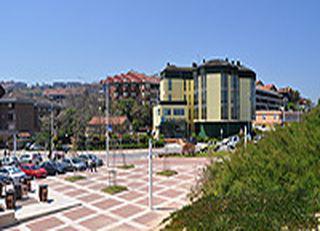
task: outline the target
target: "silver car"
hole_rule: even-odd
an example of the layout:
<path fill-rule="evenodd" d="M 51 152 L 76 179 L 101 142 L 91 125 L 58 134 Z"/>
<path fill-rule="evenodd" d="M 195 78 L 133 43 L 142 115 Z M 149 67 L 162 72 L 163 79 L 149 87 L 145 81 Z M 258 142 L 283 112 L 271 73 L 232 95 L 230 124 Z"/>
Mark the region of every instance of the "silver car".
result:
<path fill-rule="evenodd" d="M 18 183 L 20 182 L 27 177 L 25 173 L 23 172 L 18 168 L 14 166 L 5 166 L 1 168 L 0 169 L 0 175 L 7 177 L 14 183 Z"/>

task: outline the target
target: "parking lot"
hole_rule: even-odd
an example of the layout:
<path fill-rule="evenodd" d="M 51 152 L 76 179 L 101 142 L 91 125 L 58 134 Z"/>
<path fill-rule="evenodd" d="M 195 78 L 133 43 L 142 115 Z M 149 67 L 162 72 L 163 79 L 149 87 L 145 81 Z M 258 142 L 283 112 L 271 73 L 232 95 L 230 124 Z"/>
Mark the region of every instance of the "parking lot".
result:
<path fill-rule="evenodd" d="M 191 186 L 195 185 L 202 171 L 202 169 L 209 160 L 202 158 L 178 158 L 154 159 L 153 166 L 154 173 L 153 178 L 153 202 L 154 206 L 151 211 L 148 206 L 148 162 L 146 158 L 140 159 L 128 159 L 126 164 L 134 164 L 134 168 L 125 170 L 115 167 L 116 173 L 116 184 L 126 186 L 129 191 L 124 191 L 118 194 L 112 195 L 101 192 L 101 189 L 108 186 L 108 173 L 106 165 L 98 168 L 98 172 L 94 173 L 87 171 L 55 176 L 44 179 L 37 179 L 35 183 L 38 184 L 43 183 L 48 184 L 49 189 L 61 194 L 74 198 L 82 204 L 75 208 L 57 213 L 30 221 L 11 228 L 8 230 L 108 230 L 148 230 L 153 229 L 159 225 L 159 223 L 173 211 L 188 203 L 187 195 L 190 191 Z M 176 170 L 179 174 L 169 177 L 156 175 L 156 173 L 166 169 Z M 64 180 L 68 175 L 81 175 L 87 178 L 73 183 Z M 122 165 L 122 160 L 118 159 L 111 164 Z"/>

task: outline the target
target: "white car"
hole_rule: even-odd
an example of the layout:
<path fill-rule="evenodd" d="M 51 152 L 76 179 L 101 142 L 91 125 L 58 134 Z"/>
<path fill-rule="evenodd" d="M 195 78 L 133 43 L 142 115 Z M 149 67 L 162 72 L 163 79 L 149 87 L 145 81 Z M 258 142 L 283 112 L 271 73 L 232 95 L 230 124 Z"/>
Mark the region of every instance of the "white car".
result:
<path fill-rule="evenodd" d="M 28 152 L 28 154 L 24 154 L 20 156 L 20 162 L 23 163 L 31 163 L 38 164 L 42 162 L 43 160 L 42 156 L 38 153 L 29 154 Z"/>
<path fill-rule="evenodd" d="M 12 182 L 17 183 L 26 178 L 26 174 L 19 169 L 19 168 L 12 166 L 5 166 L 1 168 L 0 169 L 0 175 L 4 176 L 9 178 Z"/>

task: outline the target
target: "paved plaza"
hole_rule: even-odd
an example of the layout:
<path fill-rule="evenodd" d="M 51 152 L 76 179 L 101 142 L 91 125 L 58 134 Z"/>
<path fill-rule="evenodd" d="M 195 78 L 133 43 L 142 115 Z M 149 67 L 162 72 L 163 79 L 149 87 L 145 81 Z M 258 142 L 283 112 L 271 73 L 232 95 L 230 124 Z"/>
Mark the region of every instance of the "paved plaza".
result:
<path fill-rule="evenodd" d="M 162 158 L 153 160 L 153 202 L 154 206 L 152 211 L 148 206 L 148 163 L 147 159 L 133 160 L 127 160 L 127 164 L 134 164 L 136 168 L 124 170 L 116 167 L 116 185 L 128 186 L 128 190 L 115 195 L 111 195 L 101 192 L 101 189 L 107 186 L 109 181 L 108 171 L 106 166 L 99 168 L 97 173 L 86 172 L 78 173 L 69 173 L 68 175 L 83 175 L 87 178 L 73 183 L 63 180 L 67 175 L 62 175 L 45 179 L 39 180 L 35 183 L 45 183 L 49 185 L 49 189 L 77 200 L 82 204 L 74 208 L 30 221 L 11 228 L 8 230 L 108 230 L 152 230 L 156 229 L 162 220 L 172 212 L 188 203 L 187 195 L 190 191 L 190 188 L 195 185 L 201 174 L 204 167 L 208 160 L 204 158 Z M 156 172 L 167 169 L 176 170 L 179 174 L 169 177 L 156 175 Z M 120 165 L 123 163 L 121 159 L 110 164 Z"/>

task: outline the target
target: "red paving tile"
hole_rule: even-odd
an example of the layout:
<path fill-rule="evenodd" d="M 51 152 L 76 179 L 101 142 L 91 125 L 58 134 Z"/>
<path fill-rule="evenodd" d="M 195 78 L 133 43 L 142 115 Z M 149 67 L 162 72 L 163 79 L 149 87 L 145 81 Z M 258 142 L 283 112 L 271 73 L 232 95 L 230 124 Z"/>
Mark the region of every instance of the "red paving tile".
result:
<path fill-rule="evenodd" d="M 122 224 L 113 228 L 113 230 L 122 231 L 137 231 L 141 229 L 138 229 L 135 227 L 126 223 L 125 223 L 123 224 Z"/>
<path fill-rule="evenodd" d="M 66 185 L 59 187 L 53 189 L 56 191 L 62 192 L 73 189 L 77 189 L 73 186 L 67 185 Z M 50 186 L 49 189 L 50 191 Z"/>
<path fill-rule="evenodd" d="M 125 205 L 125 206 L 112 210 L 111 212 L 122 217 L 126 218 L 143 211 L 144 209 L 141 208 L 137 206 L 133 205 Z"/>
<path fill-rule="evenodd" d="M 89 203 L 91 203 L 97 200 L 104 198 L 104 196 L 97 194 L 91 194 L 83 196 L 82 196 L 78 198 L 79 200 Z"/>
<path fill-rule="evenodd" d="M 152 190 L 154 191 L 152 192 L 157 192 L 162 190 L 165 189 L 165 188 L 158 185 L 153 185 Z M 150 187 L 146 186 L 141 188 L 137 189 L 140 191 L 148 192 L 149 188 Z"/>
<path fill-rule="evenodd" d="M 101 209 L 105 210 L 121 204 L 123 203 L 119 201 L 114 199 L 108 199 L 106 200 L 100 201 L 93 204 L 92 205 Z"/>
<path fill-rule="evenodd" d="M 141 216 L 135 219 L 134 220 L 134 221 L 143 225 L 148 226 L 148 225 L 158 223 L 157 221 L 158 221 L 161 216 L 161 215 L 155 212 L 149 212 L 145 214 L 144 214 Z"/>
<path fill-rule="evenodd" d="M 133 191 L 129 191 L 121 194 L 119 194 L 119 197 L 127 200 L 133 200 L 138 199 L 138 198 L 143 196 L 144 194 L 139 192 Z"/>
<path fill-rule="evenodd" d="M 49 230 L 56 227 L 60 226 L 64 224 L 62 221 L 57 218 L 53 217 L 48 217 L 50 218 L 38 219 L 38 220 L 27 225 L 27 227 L 33 231 L 38 231 Z"/>
<path fill-rule="evenodd" d="M 83 226 L 88 229 L 93 230 L 97 230 L 103 227 L 105 227 L 112 224 L 113 222 L 114 224 L 117 220 L 108 216 L 104 215 L 98 215 L 94 217 L 86 220 L 80 223 L 81 226 Z"/>
<path fill-rule="evenodd" d="M 58 231 L 78 231 L 78 229 L 71 226 L 66 226 L 66 227 L 56 230 Z"/>
<path fill-rule="evenodd" d="M 63 194 L 69 195 L 67 196 L 73 197 L 83 194 L 87 193 L 87 191 L 79 189 L 74 189 L 76 190 L 69 191 Z"/>
<path fill-rule="evenodd" d="M 70 219 L 71 220 L 77 220 L 84 217 L 88 216 L 94 213 L 95 213 L 95 211 L 91 209 L 84 207 L 79 207 L 81 208 L 76 208 L 70 211 L 64 213 L 63 215 Z"/>
<path fill-rule="evenodd" d="M 127 186 L 128 186 L 135 189 L 144 185 L 146 185 L 146 183 L 141 182 L 137 182 L 136 181 L 128 183 L 127 182 Z"/>
<path fill-rule="evenodd" d="M 179 196 L 183 194 L 183 192 L 178 191 L 171 189 L 164 191 L 159 193 L 159 195 L 164 196 L 170 198 L 174 198 Z"/>
<path fill-rule="evenodd" d="M 99 184 L 90 185 L 89 188 L 95 190 L 100 190 L 107 186 L 107 181 L 106 184 L 98 183 Z"/>
<path fill-rule="evenodd" d="M 166 199 L 161 198 L 156 196 L 153 196 L 153 198 L 152 202 L 154 206 L 158 206 L 163 203 L 166 202 Z M 144 197 L 144 198 L 140 200 L 135 202 L 137 204 L 139 204 L 144 206 L 148 206 L 149 204 L 149 199 L 148 197 Z"/>

